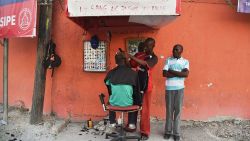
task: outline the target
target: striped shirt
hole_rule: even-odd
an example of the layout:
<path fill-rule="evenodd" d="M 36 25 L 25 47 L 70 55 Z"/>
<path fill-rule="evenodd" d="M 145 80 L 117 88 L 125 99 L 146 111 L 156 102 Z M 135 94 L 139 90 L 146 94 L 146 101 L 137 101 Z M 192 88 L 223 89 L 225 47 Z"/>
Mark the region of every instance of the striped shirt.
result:
<path fill-rule="evenodd" d="M 178 59 L 173 57 L 169 57 L 166 61 L 165 65 L 163 69 L 164 70 L 168 71 L 170 69 L 176 71 L 181 71 L 186 68 L 187 69 L 189 70 L 189 61 L 183 58 L 182 57 Z M 167 90 L 176 90 L 183 89 L 185 87 L 184 82 L 185 78 L 183 77 L 174 77 L 172 78 L 167 78 L 165 83 L 166 89 Z"/>

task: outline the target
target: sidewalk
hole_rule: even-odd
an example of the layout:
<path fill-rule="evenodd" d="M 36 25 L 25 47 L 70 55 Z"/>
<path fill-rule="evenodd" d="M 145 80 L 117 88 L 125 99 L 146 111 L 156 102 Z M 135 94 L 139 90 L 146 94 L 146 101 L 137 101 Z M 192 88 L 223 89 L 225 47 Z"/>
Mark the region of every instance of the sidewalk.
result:
<path fill-rule="evenodd" d="M 105 135 L 100 130 L 100 132 L 93 129 L 86 131 L 81 131 L 82 123 L 70 123 L 59 133 L 54 133 L 53 130 L 57 123 L 63 123 L 63 120 L 56 119 L 52 117 L 45 117 L 44 123 L 37 125 L 29 125 L 29 114 L 27 111 L 18 109 L 11 109 L 9 113 L 9 121 L 8 125 L 0 125 L 0 141 L 13 141 L 16 139 L 15 141 L 107 141 L 111 140 L 105 139 Z M 250 121 L 244 121 L 231 119 L 229 120 L 215 121 L 211 122 L 187 121 L 182 121 L 181 127 L 182 135 L 182 141 L 250 141 Z M 152 120 L 151 123 L 151 127 L 152 133 L 148 141 L 173 141 L 173 139 L 167 140 L 163 140 L 164 125 L 164 121 Z M 0 119 L 2 119 L 3 114 L 0 109 Z M 133 134 L 139 134 L 138 132 Z"/>

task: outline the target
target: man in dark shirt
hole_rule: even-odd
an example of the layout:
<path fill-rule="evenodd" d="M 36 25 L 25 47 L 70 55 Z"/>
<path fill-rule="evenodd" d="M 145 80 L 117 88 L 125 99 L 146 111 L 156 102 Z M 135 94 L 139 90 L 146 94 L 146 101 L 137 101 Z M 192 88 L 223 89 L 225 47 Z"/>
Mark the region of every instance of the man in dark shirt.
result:
<path fill-rule="evenodd" d="M 110 95 L 109 100 L 110 105 L 115 106 L 119 106 L 124 107 L 134 105 L 140 105 L 141 103 L 141 97 L 139 93 L 138 74 L 129 67 L 127 65 L 126 61 L 127 59 L 124 53 L 120 52 L 118 52 L 115 57 L 115 61 L 118 66 L 108 72 L 107 76 L 105 77 L 104 81 L 107 86 Z M 128 116 L 128 124 L 132 129 L 136 129 L 137 114 L 133 112 L 130 112 Z M 116 117 L 115 112 L 110 111 L 109 115 L 110 121 L 111 126 L 115 126 L 116 120 L 115 122 Z"/>
<path fill-rule="evenodd" d="M 151 98 L 151 94 L 153 86 L 152 81 L 152 70 L 157 63 L 158 61 L 158 57 L 155 55 L 153 50 L 155 46 L 155 40 L 152 38 L 147 38 L 144 43 L 145 47 L 145 52 L 147 55 L 147 57 L 143 60 L 137 58 L 129 54 L 128 55 L 128 56 L 139 64 L 146 68 L 147 68 L 148 74 L 148 83 L 147 88 L 143 95 L 142 107 L 141 118 L 140 129 L 142 140 L 146 140 L 149 138 L 150 130 L 150 110 Z"/>

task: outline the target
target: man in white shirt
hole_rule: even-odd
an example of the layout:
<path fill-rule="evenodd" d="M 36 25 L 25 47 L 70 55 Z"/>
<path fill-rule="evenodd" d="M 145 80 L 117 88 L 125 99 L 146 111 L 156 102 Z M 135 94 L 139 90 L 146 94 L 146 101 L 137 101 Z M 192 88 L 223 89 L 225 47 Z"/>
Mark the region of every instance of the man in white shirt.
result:
<path fill-rule="evenodd" d="M 183 51 L 183 46 L 179 44 L 178 44 L 174 46 L 172 51 L 173 55 L 173 56 L 168 58 L 163 69 L 163 77 L 166 77 L 166 110 L 167 112 L 166 117 L 166 121 L 164 139 L 168 139 L 173 135 L 175 141 L 179 141 L 180 139 L 180 117 L 182 109 L 183 98 L 184 94 L 184 81 L 187 76 L 188 78 L 189 70 L 189 61 L 181 57 L 181 55 Z"/>

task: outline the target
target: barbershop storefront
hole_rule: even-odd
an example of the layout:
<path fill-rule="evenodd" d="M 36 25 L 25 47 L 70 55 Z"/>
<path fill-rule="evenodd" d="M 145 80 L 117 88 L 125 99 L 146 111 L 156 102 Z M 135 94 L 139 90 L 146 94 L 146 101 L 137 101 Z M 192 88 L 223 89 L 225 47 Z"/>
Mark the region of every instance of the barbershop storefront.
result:
<path fill-rule="evenodd" d="M 142 2 L 138 0 L 117 1 L 115 4 L 108 0 L 99 1 L 95 0 L 69 0 L 64 3 L 65 7 L 64 9 L 58 1 L 54 1 L 53 8 L 52 37 L 57 46 L 56 50 L 62 59 L 62 63 L 60 67 L 55 69 L 53 77 L 51 77 L 51 70 L 48 70 L 46 82 L 46 88 L 44 108 L 45 113 L 53 112 L 58 116 L 64 118 L 70 117 L 74 120 L 79 120 L 92 118 L 97 119 L 106 115 L 99 101 L 98 94 L 103 93 L 108 94 L 103 81 L 107 71 L 115 67 L 114 56 L 119 47 L 134 54 L 137 50 L 136 46 L 139 42 L 148 37 L 153 37 L 156 41 L 155 53 L 158 55 L 159 61 L 153 72 L 153 91 L 151 116 L 161 118 L 165 118 L 165 90 L 164 88 L 165 80 L 162 76 L 162 69 L 166 58 L 171 55 L 171 51 L 174 44 L 179 43 L 184 46 L 184 55 L 190 62 L 190 75 L 186 82 L 186 86 L 182 119 L 206 120 L 220 116 L 229 116 L 250 119 L 249 107 L 250 105 L 250 82 L 249 78 L 250 40 L 250 14 L 238 13 L 223 0 L 189 1 L 178 0 L 174 1 L 155 0 L 153 3 L 151 0 L 146 0 Z M 23 102 L 27 108 L 31 108 L 34 80 L 37 38 L 25 38 L 23 39 L 10 39 L 9 80 L 9 101 L 10 105 L 16 105 Z M 99 39 L 99 46 L 94 49 L 91 45 L 91 39 Z M 0 100 L 2 100 L 2 95 L 0 95 Z"/>

